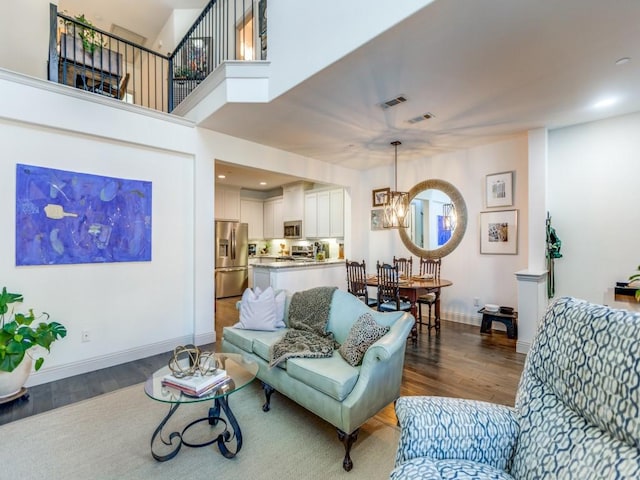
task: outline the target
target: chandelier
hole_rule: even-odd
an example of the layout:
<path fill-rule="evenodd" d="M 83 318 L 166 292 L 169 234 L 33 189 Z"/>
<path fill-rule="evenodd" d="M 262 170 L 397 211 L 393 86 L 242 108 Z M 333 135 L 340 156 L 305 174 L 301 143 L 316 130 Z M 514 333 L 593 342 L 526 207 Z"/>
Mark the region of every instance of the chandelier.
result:
<path fill-rule="evenodd" d="M 398 140 L 391 142 L 395 149 L 395 162 L 394 160 L 395 170 L 394 175 L 395 187 L 394 191 L 390 191 L 386 199 L 384 206 L 383 228 L 407 228 L 409 221 L 409 196 L 408 192 L 399 192 L 397 188 L 397 147 L 402 144 Z"/>

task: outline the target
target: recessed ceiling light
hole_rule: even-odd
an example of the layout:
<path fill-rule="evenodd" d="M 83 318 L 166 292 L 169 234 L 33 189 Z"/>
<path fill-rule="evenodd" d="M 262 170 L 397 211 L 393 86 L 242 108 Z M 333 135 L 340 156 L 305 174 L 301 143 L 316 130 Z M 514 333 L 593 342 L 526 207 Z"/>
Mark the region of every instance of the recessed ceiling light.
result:
<path fill-rule="evenodd" d="M 615 61 L 616 66 L 617 65 L 622 65 L 630 62 L 632 58 L 628 57 L 623 57 Z"/>
<path fill-rule="evenodd" d="M 613 97 L 609 97 L 601 100 L 597 102 L 593 105 L 593 108 L 599 109 L 608 107 L 613 105 L 619 101 L 615 98 Z"/>
<path fill-rule="evenodd" d="M 224 174 L 220 174 L 216 177 L 220 179 L 225 179 L 226 177 Z"/>
<path fill-rule="evenodd" d="M 262 186 L 268 185 L 267 184 L 267 182 L 263 181 L 262 180 L 259 184 Z"/>

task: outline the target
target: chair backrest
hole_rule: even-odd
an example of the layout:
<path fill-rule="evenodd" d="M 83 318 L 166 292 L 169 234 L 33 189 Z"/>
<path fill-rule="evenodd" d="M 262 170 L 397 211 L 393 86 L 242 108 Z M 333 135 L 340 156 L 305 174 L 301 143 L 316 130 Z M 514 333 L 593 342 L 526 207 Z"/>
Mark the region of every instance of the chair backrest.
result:
<path fill-rule="evenodd" d="M 130 77 L 130 73 L 126 73 L 126 74 L 122 79 L 118 87 L 117 98 L 121 100 L 124 98 Z"/>
<path fill-rule="evenodd" d="M 516 411 L 520 428 L 520 432 L 510 473 L 516 478 L 626 478 L 640 478 L 640 419 L 640 314 L 611 308 L 567 297 L 557 300 L 548 308 L 529 351 L 516 397 Z"/>
<path fill-rule="evenodd" d="M 394 255 L 393 260 L 393 265 L 397 267 L 399 273 L 409 279 L 412 275 L 412 257 L 410 256 L 407 258 L 396 258 Z"/>
<path fill-rule="evenodd" d="M 440 278 L 441 258 L 436 259 L 424 258 L 420 258 L 420 275 L 432 274 L 436 280 Z"/>
<path fill-rule="evenodd" d="M 398 310 L 400 309 L 399 278 L 398 265 L 393 266 L 385 263 L 381 264 L 378 261 L 377 266 L 377 277 L 378 281 L 377 290 L 377 299 L 379 304 L 391 302 L 395 302 Z"/>
<path fill-rule="evenodd" d="M 364 298 L 366 304 L 368 301 L 368 293 L 366 285 L 366 265 L 364 260 L 360 263 L 353 261 L 346 260 L 347 280 L 347 286 L 348 292 L 360 298 Z"/>

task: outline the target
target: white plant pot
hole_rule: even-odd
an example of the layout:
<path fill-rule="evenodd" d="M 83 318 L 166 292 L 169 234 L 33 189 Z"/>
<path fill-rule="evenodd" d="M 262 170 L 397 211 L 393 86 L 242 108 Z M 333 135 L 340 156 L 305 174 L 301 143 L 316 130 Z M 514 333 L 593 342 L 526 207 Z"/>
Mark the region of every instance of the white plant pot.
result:
<path fill-rule="evenodd" d="M 19 392 L 26 382 L 31 372 L 32 366 L 32 358 L 27 354 L 17 368 L 10 372 L 0 371 L 0 399 L 14 395 Z"/>

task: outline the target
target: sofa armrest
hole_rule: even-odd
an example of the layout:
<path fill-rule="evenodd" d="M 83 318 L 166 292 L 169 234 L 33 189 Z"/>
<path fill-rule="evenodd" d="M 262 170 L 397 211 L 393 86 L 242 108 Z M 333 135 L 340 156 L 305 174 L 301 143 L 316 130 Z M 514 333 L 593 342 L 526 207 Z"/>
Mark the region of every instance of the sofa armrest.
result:
<path fill-rule="evenodd" d="M 519 430 L 513 409 L 507 406 L 478 401 L 441 397 L 408 396 L 397 399 L 395 410 L 402 431 L 396 457 L 396 466 L 412 458 L 425 457 L 433 459 L 463 459 L 487 464 L 502 470 L 507 470 L 510 466 L 515 451 Z"/>

